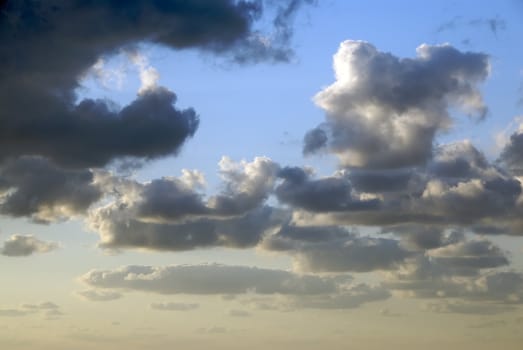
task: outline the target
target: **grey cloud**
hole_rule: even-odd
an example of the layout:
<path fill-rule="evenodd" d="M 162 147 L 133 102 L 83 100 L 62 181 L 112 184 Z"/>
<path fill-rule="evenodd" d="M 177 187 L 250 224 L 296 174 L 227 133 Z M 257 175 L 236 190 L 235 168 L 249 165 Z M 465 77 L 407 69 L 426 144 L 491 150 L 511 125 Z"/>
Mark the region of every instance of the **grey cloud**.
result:
<path fill-rule="evenodd" d="M 480 53 L 461 52 L 449 45 L 430 46 L 424 44 L 417 48 L 417 58 L 399 58 L 389 53 L 381 52 L 369 43 L 358 41 L 344 41 L 333 59 L 337 81 L 316 95 L 315 102 L 325 110 L 327 119 L 321 128 L 328 129 L 328 146 L 330 151 L 339 157 L 341 165 L 345 167 L 368 169 L 397 168 L 424 164 L 431 157 L 434 137 L 451 126 L 452 120 L 448 112 L 449 106 L 457 106 L 472 114 L 478 114 L 482 119 L 487 111 L 476 85 L 485 79 L 489 70 L 488 56 Z M 304 149 L 312 152 L 314 145 L 306 142 Z"/>
<path fill-rule="evenodd" d="M 203 215 L 210 212 L 203 201 L 202 195 L 187 186 L 177 179 L 162 178 L 154 180 L 143 186 L 141 193 L 141 198 L 137 205 L 137 213 L 139 217 L 146 218 L 153 220 L 174 220 L 182 218 L 189 215 Z"/>
<path fill-rule="evenodd" d="M 459 230 L 453 230 L 449 232 L 445 232 L 445 228 L 436 226 L 424 225 L 403 225 L 405 226 L 393 227 L 382 231 L 385 232 L 391 232 L 400 236 L 405 242 L 408 247 L 419 251 L 423 251 L 447 246 L 466 240 L 463 231 Z"/>
<path fill-rule="evenodd" d="M 499 158 L 499 162 L 505 166 L 509 171 L 515 175 L 523 175 L 523 132 L 518 131 L 512 134 L 509 141 L 502 151 Z"/>
<path fill-rule="evenodd" d="M 503 233 L 519 234 L 522 226 L 519 219 L 521 208 L 519 201 L 522 189 L 518 179 L 509 175 L 500 167 L 489 163 L 482 154 L 467 141 L 441 146 L 435 149 L 434 156 L 425 167 L 412 168 L 413 175 L 405 189 L 391 192 L 383 191 L 372 194 L 379 203 L 379 207 L 374 210 L 348 211 L 338 212 L 334 211 L 314 212 L 309 208 L 295 205 L 295 218 L 300 225 L 318 224 L 323 225 L 356 225 L 400 227 L 413 224 L 434 226 L 443 228 L 449 226 L 474 229 L 493 229 L 492 233 Z M 359 193 L 359 198 L 370 198 L 365 194 Z M 384 169 L 383 174 L 390 173 L 391 169 Z"/>
<path fill-rule="evenodd" d="M 123 296 L 122 294 L 114 291 L 90 289 L 89 289 L 87 290 L 77 291 L 75 294 L 82 298 L 86 300 L 91 301 L 99 302 L 116 300 L 122 298 Z"/>
<path fill-rule="evenodd" d="M 305 134 L 304 139 L 303 154 L 308 155 L 318 151 L 323 148 L 327 145 L 328 137 L 327 132 L 323 129 L 320 126 L 309 131 Z"/>
<path fill-rule="evenodd" d="M 379 201 L 375 199 L 365 200 L 361 200 L 353 195 L 351 184 L 348 179 L 343 176 L 335 176 L 316 179 L 310 179 L 310 176 L 304 169 L 296 167 L 287 167 L 280 170 L 278 176 L 283 179 L 282 183 L 276 187 L 275 192 L 279 201 L 282 203 L 291 205 L 298 208 L 316 212 L 343 211 L 374 210 L 379 206 Z"/>
<path fill-rule="evenodd" d="M 105 176 L 103 187 L 108 190 L 114 189 L 119 196 L 116 200 L 114 207 L 125 207 L 127 212 L 132 212 L 134 217 L 145 222 L 166 223 L 179 223 L 192 218 L 224 218 L 245 215 L 250 211 L 259 208 L 266 200 L 273 189 L 274 183 L 279 166 L 267 157 L 257 157 L 251 162 L 235 162 L 224 156 L 220 162 L 220 174 L 223 179 L 221 192 L 206 199 L 198 188 L 204 181 L 202 174 L 196 171 L 183 170 L 183 175 L 177 178 L 167 177 L 153 180 L 148 183 L 141 183 L 130 180 L 125 180 L 109 175 Z M 135 193 L 131 197 L 129 193 Z"/>
<path fill-rule="evenodd" d="M 63 314 L 60 310 L 60 306 L 54 303 L 48 301 L 37 304 L 23 304 L 18 307 L 14 308 L 4 309 L 0 309 L 0 317 L 20 317 L 35 314 L 43 315 L 47 319 L 55 319 Z"/>
<path fill-rule="evenodd" d="M 360 192 L 379 193 L 406 190 L 414 174 L 412 170 L 408 169 L 401 169 L 399 170 L 395 169 L 393 170 L 385 171 L 381 170 L 377 171 L 367 170 L 353 170 L 348 173 L 348 178 L 353 187 Z"/>
<path fill-rule="evenodd" d="M 40 240 L 31 235 L 20 235 L 16 234 L 11 236 L 8 240 L 4 241 L 3 245 L 0 250 L 0 254 L 5 256 L 14 257 L 28 256 L 37 253 L 46 253 L 59 248 L 59 244 L 54 242 L 48 242 Z"/>
<path fill-rule="evenodd" d="M 427 166 L 427 171 L 431 174 L 438 178 L 442 178 L 448 181 L 481 177 L 492 167 L 487 161 L 485 156 L 468 141 L 458 142 L 440 146 L 435 151 L 434 157 Z"/>
<path fill-rule="evenodd" d="M 84 169 L 64 169 L 56 166 L 46 159 L 38 157 L 23 157 L 0 164 L 0 212 L 14 217 L 27 216 L 32 217 L 35 221 L 48 222 L 70 217 L 76 215 L 83 214 L 89 206 L 100 199 L 102 195 L 101 191 L 94 182 L 94 173 L 90 170 Z"/>
<path fill-rule="evenodd" d="M 138 248 L 155 250 L 178 251 L 221 246 L 242 248 L 255 246 L 266 232 L 276 224 L 273 214 L 274 209 L 267 207 L 261 207 L 242 216 L 227 219 L 205 218 L 197 219 L 180 223 L 158 223 L 138 221 L 123 209 L 115 208 L 100 208 L 90 219 L 90 227 L 99 234 L 101 238 L 100 246 L 104 248 L 116 249 L 125 248 Z"/>
<path fill-rule="evenodd" d="M 493 268 L 508 265 L 509 261 L 505 253 L 497 246 L 490 241 L 482 239 L 484 240 L 475 240 L 465 241 L 432 250 L 428 254 L 438 262 L 444 264 L 453 266 L 457 268 L 472 268 L 476 269 L 489 268 Z"/>
<path fill-rule="evenodd" d="M 268 158 L 262 157 L 255 158 L 252 162 L 233 162 L 225 156 L 220 162 L 220 173 L 223 178 L 222 188 L 218 195 L 206 197 L 198 190 L 204 182 L 203 175 L 196 171 L 184 170 L 182 176 L 177 178 L 171 177 L 154 180 L 148 183 L 141 183 L 133 180 L 116 177 L 107 172 L 98 172 L 97 176 L 100 188 L 114 193 L 113 201 L 104 206 L 92 210 L 88 219 L 89 227 L 101 236 L 100 246 L 113 249 L 126 248 L 138 248 L 175 251 L 220 246 L 244 248 L 255 246 L 267 231 L 279 225 L 286 214 L 283 210 L 266 206 L 265 202 L 272 191 L 279 166 Z"/>
<path fill-rule="evenodd" d="M 403 248 L 398 240 L 360 236 L 352 233 L 342 228 L 334 226 L 328 227 L 319 226 L 315 227 L 304 227 L 285 225 L 276 234 L 266 237 L 262 244 L 265 249 L 275 251 L 286 252 L 292 256 L 298 269 L 309 272 L 365 272 L 377 270 L 387 270 L 395 268 L 412 254 Z"/>
<path fill-rule="evenodd" d="M 78 167 L 103 166 L 115 159 L 123 157 L 135 157 L 149 159 L 177 153 L 185 141 L 194 134 L 198 126 L 198 116 L 193 109 L 180 110 L 173 107 L 177 97 L 166 88 L 155 87 L 140 93 L 136 99 L 119 111 L 115 111 L 111 102 L 86 99 L 76 104 L 76 91 L 81 78 L 99 59 L 122 50 L 134 50 L 135 45 L 146 42 L 175 49 L 194 48 L 225 55 L 233 55 L 249 45 L 248 39 L 259 36 L 259 31 L 254 29 L 254 23 L 264 19 L 264 2 L 260 0 L 248 1 L 219 0 L 215 1 L 183 1 L 177 0 L 148 2 L 133 0 L 124 3 L 106 1 L 56 0 L 48 1 L 29 0 L 3 2 L 0 14 L 0 39 L 3 44 L 0 54 L 2 69 L 0 89 L 0 150 L 0 159 L 25 155 L 37 155 L 46 157 L 62 165 Z M 287 47 L 292 33 L 290 20 L 284 18 L 285 14 L 292 16 L 305 1 L 292 0 L 276 8 L 277 49 L 289 54 Z M 280 60 L 273 54 L 275 50 L 267 48 L 263 59 Z M 243 61 L 252 61 L 251 49 Z"/>
<path fill-rule="evenodd" d="M 273 188 L 277 173 L 279 169 L 279 165 L 268 158 L 264 157 L 257 157 L 251 162 L 246 162 L 234 163 L 227 157 L 223 157 L 219 164 L 220 166 L 220 173 L 224 181 L 224 189 L 222 193 L 210 198 L 209 204 L 213 212 L 219 215 L 238 215 L 257 207 L 265 201 Z"/>
<path fill-rule="evenodd" d="M 307 275 L 303 276 L 280 270 L 273 270 L 240 266 L 210 265 L 180 265 L 178 266 L 155 267 L 147 266 L 128 266 L 113 270 L 93 270 L 80 277 L 83 282 L 93 287 L 145 291 L 163 294 L 243 294 L 247 293 L 268 294 L 297 294 L 302 295 L 332 293 L 336 291 L 338 287 L 336 279 L 331 278 Z"/>
<path fill-rule="evenodd" d="M 491 269 L 507 264 L 507 260 L 501 254 L 498 247 L 492 245 L 482 241 L 471 241 L 458 243 L 439 249 L 443 251 L 433 250 L 424 256 L 420 256 L 405 263 L 396 271 L 390 273 L 384 286 L 408 296 L 420 298 L 431 298 L 456 301 L 456 302 L 472 306 L 469 312 L 480 313 L 485 311 L 476 310 L 479 304 L 493 304 L 497 310 L 511 308 L 511 305 L 523 304 L 523 276 L 517 272 L 498 270 Z M 456 312 L 467 313 L 467 308 L 460 309 L 444 308 L 445 312 Z"/>
<path fill-rule="evenodd" d="M 153 303 L 150 305 L 151 309 L 155 310 L 166 311 L 190 311 L 199 308 L 199 304 L 191 303 L 180 303 L 170 302 L 167 302 L 163 303 Z"/>

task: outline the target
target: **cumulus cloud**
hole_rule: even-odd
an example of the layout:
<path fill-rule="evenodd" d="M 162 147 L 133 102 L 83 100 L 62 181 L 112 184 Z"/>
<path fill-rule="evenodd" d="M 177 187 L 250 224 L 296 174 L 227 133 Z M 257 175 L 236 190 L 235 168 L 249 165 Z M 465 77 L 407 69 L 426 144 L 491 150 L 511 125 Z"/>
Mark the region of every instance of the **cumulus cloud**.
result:
<path fill-rule="evenodd" d="M 350 181 L 341 174 L 337 176 L 326 177 L 318 179 L 311 179 L 309 174 L 306 170 L 296 167 L 285 167 L 279 171 L 278 176 L 284 180 L 275 190 L 278 199 L 281 203 L 288 204 L 294 207 L 317 212 L 349 211 L 368 210 L 374 209 L 378 207 L 379 201 L 375 199 L 363 200 L 353 195 Z"/>
<path fill-rule="evenodd" d="M 54 242 L 48 242 L 40 240 L 36 238 L 32 235 L 22 235 L 16 234 L 11 236 L 8 240 L 4 241 L 3 245 L 0 249 L 0 254 L 5 256 L 12 257 L 16 257 L 29 256 L 36 253 L 46 253 L 59 248 L 59 244 Z"/>
<path fill-rule="evenodd" d="M 262 246 L 267 250 L 285 252 L 293 256 L 296 269 L 301 271 L 312 272 L 367 272 L 377 270 L 386 270 L 393 269 L 410 256 L 410 252 L 401 247 L 399 240 L 382 238 L 375 238 L 362 236 L 352 233 L 341 227 L 331 226 L 302 227 L 289 225 L 285 225 L 275 234 L 267 237 L 263 242 Z"/>
<path fill-rule="evenodd" d="M 0 213 L 16 217 L 28 216 L 39 222 L 48 222 L 71 217 L 80 214 L 84 214 L 88 207 L 102 197 L 102 192 L 95 183 L 93 171 L 86 169 L 63 169 L 41 157 L 22 157 L 3 163 L 0 167 Z"/>
<path fill-rule="evenodd" d="M 225 156 L 220 162 L 220 173 L 223 178 L 222 189 L 218 194 L 207 197 L 199 191 L 204 181 L 202 174 L 196 171 L 183 171 L 182 176 L 157 179 L 147 183 L 115 177 L 108 173 L 100 173 L 98 177 L 101 189 L 115 193 L 114 201 L 92 211 L 89 218 L 89 226 L 101 236 L 100 246 L 107 248 L 140 248 L 158 250 L 186 250 L 198 248 L 219 246 L 236 247 L 251 247 L 256 245 L 267 231 L 278 225 L 283 214 L 281 210 L 267 206 L 265 203 L 273 188 L 279 166 L 268 158 L 262 157 L 255 158 L 252 162 L 234 162 Z"/>
<path fill-rule="evenodd" d="M 500 232 L 518 234 L 522 225 L 519 219 L 521 211 L 521 185 L 520 181 L 495 164 L 491 164 L 468 140 L 436 147 L 433 156 L 424 166 L 413 167 L 409 170 L 412 174 L 403 189 L 397 188 L 393 191 L 389 185 L 381 186 L 381 192 L 360 192 L 353 187 L 352 193 L 355 197 L 378 202 L 379 206 L 373 210 L 345 211 L 341 212 L 332 210 L 320 212 L 296 204 L 292 220 L 299 225 L 358 225 L 392 227 L 403 227 L 414 224 L 431 226 L 443 228 L 451 226 L 483 231 L 481 233 L 495 233 Z M 394 170 L 384 169 L 381 179 L 385 178 Z M 363 181 L 371 184 L 374 180 L 370 178 Z M 349 180 L 352 170 L 346 172 Z M 365 190 L 374 191 L 369 185 Z M 395 170 L 402 174 L 407 170 Z"/>
<path fill-rule="evenodd" d="M 307 153 L 314 151 L 315 147 L 327 144 L 329 151 L 337 155 L 342 166 L 351 168 L 372 169 L 398 168 L 422 164 L 431 157 L 434 138 L 438 133 L 451 127 L 452 121 L 448 111 L 449 106 L 457 106 L 469 113 L 484 118 L 487 110 L 477 86 L 489 73 L 488 56 L 480 53 L 462 52 L 449 45 L 432 46 L 424 44 L 418 47 L 416 58 L 399 58 L 389 53 L 378 51 L 371 43 L 347 40 L 343 42 L 334 57 L 335 82 L 315 96 L 315 101 L 326 113 L 326 121 L 321 128 L 328 131 L 328 141 L 323 141 L 323 134 L 317 130 L 307 134 L 304 149 Z"/>
<path fill-rule="evenodd" d="M 98 210 L 90 219 L 91 228 L 99 234 L 101 239 L 100 247 L 113 249 L 126 248 L 140 248 L 154 250 L 166 250 L 177 251 L 221 246 L 232 247 L 251 247 L 256 245 L 267 230 L 271 229 L 275 225 L 274 209 L 269 207 L 262 207 L 239 217 L 225 219 L 207 218 L 196 219 L 180 223 L 157 223 L 145 222 L 132 218 L 125 209 L 111 208 L 103 208 Z"/>

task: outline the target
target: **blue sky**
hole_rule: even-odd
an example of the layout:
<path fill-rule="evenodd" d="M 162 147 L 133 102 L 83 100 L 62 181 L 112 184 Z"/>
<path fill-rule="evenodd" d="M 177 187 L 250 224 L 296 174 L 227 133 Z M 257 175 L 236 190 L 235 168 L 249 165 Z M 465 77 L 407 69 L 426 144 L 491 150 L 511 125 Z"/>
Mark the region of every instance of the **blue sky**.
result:
<path fill-rule="evenodd" d="M 268 338 L 274 348 L 325 348 L 392 349 L 436 348 L 440 343 L 452 349 L 520 348 L 523 295 L 522 186 L 523 170 L 523 49 L 519 43 L 523 28 L 523 2 L 514 0 L 492 1 L 250 1 L 250 10 L 233 0 L 132 2 L 125 7 L 100 0 L 82 6 L 79 2 L 10 1 L 1 5 L 0 37 L 8 43 L 0 52 L 5 67 L 0 88 L 0 173 L 0 272 L 5 285 L 0 292 L 0 345 L 10 349 L 135 349 L 181 347 L 191 349 L 263 347 Z M 235 62 L 242 53 L 248 62 Z"/>

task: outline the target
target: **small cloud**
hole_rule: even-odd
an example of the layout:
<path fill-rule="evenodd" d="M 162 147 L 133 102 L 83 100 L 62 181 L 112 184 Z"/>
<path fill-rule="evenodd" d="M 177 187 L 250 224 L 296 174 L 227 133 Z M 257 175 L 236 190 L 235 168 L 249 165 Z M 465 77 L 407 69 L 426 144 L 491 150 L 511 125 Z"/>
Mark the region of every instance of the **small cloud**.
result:
<path fill-rule="evenodd" d="M 38 314 L 43 315 L 46 320 L 56 319 L 64 314 L 60 311 L 60 307 L 56 304 L 48 301 L 37 304 L 31 304 L 25 303 L 20 305 L 19 307 L 13 308 L 0 309 L 0 317 L 20 317 L 29 315 L 34 314 Z"/>
<path fill-rule="evenodd" d="M 150 305 L 151 309 L 155 310 L 166 311 L 190 311 L 199 308 L 199 304 L 193 303 L 182 303 L 168 302 L 166 303 L 153 303 Z"/>
<path fill-rule="evenodd" d="M 120 293 L 112 291 L 88 289 L 88 290 L 79 291 L 75 293 L 76 295 L 85 300 L 98 302 L 101 301 L 107 301 L 116 300 L 121 298 L 124 296 Z"/>
<path fill-rule="evenodd" d="M 29 256 L 35 253 L 46 253 L 55 250 L 59 248 L 59 244 L 55 242 L 48 242 L 40 240 L 36 238 L 32 235 L 24 235 L 14 234 L 9 239 L 4 242 L 3 247 L 0 248 L 0 254 L 5 256 L 12 257 L 22 257 Z"/>

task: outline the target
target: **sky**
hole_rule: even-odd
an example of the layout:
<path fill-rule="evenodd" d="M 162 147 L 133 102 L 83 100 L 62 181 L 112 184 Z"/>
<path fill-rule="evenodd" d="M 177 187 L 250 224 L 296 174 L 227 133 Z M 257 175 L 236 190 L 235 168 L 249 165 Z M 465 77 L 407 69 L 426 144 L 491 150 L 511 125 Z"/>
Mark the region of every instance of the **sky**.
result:
<path fill-rule="evenodd" d="M 523 75 L 523 2 L 516 0 L 491 1 L 191 0 L 104 0 L 0 0 L 0 278 L 0 348 L 16 350 L 218 349 L 371 349 L 520 349 L 523 338 Z"/>

